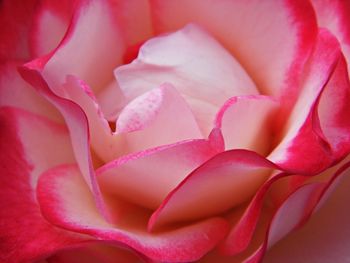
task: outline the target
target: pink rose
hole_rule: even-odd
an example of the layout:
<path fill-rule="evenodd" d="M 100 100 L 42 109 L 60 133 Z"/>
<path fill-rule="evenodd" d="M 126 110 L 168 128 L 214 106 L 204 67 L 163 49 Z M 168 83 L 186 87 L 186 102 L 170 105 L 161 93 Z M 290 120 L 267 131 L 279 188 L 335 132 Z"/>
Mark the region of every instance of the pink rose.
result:
<path fill-rule="evenodd" d="M 302 226 L 325 201 L 348 173 L 350 145 L 350 87 L 347 61 L 350 57 L 350 4 L 344 1 L 229 1 L 191 0 L 187 1 L 139 0 L 27 0 L 5 0 L 0 3 L 0 145 L 0 256 L 1 262 L 211 262 L 260 262 L 269 248 L 292 231 Z M 322 233 L 318 219 L 338 218 L 344 214 L 330 204 L 325 205 L 306 228 L 273 247 L 264 262 L 280 262 L 290 258 L 288 247 L 295 248 L 315 233 Z M 313 254 L 296 252 L 298 262 L 332 260 L 327 249 L 320 251 L 307 244 Z M 335 233 L 341 232 L 350 225 L 333 220 Z M 349 244 L 349 236 L 333 236 L 333 243 Z M 347 256 L 345 252 L 338 257 L 340 263 Z"/>

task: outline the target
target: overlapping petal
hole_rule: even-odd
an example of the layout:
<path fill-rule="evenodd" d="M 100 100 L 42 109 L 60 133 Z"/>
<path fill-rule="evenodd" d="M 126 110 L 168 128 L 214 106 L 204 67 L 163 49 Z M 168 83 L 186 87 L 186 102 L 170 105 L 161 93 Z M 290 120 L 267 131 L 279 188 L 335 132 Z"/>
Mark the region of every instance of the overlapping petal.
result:
<path fill-rule="evenodd" d="M 326 28 L 333 34 L 337 37 L 337 39 L 340 43 L 342 50 L 347 61 L 349 64 L 350 58 L 350 31 L 349 22 L 350 6 L 347 1 L 337 0 L 333 1 L 329 0 L 324 1 L 316 0 L 312 0 L 311 2 L 314 8 L 316 14 L 319 27 Z M 348 72 L 350 72 L 349 69 L 350 69 L 348 64 Z"/>
<path fill-rule="evenodd" d="M 218 153 L 219 148 L 214 145 L 213 139 L 206 140 L 202 139 L 185 141 L 170 145 L 162 146 L 122 157 L 103 166 L 97 171 L 98 175 L 97 177 L 102 189 L 106 192 L 122 197 L 129 201 L 152 209 L 156 209 L 169 192 L 173 190 L 192 170 Z"/>
<path fill-rule="evenodd" d="M 224 236 L 227 230 L 227 224 L 225 220 L 216 217 L 183 227 L 155 234 L 148 234 L 146 226 L 147 221 L 142 217 L 138 217 L 137 220 L 129 220 L 125 225 L 109 224 L 99 215 L 89 190 L 86 184 L 82 179 L 78 169 L 74 167 L 63 166 L 53 170 L 49 171 L 41 177 L 38 189 L 38 199 L 44 216 L 51 222 L 58 226 L 82 233 L 88 234 L 94 236 L 98 239 L 123 244 L 136 250 L 156 261 L 167 262 L 187 262 L 197 260 L 214 247 Z M 71 195 L 67 195 L 68 191 Z"/>
<path fill-rule="evenodd" d="M 55 228 L 44 219 L 37 202 L 35 190 L 38 178 L 42 172 L 59 164 L 74 162 L 74 156 L 72 152 L 68 131 L 65 126 L 53 122 L 43 117 L 23 110 L 10 107 L 1 107 L 0 112 L 0 144 L 1 148 L 0 155 L 0 190 L 0 241 L 0 260 L 5 263 L 24 262 L 32 262 L 40 259 L 51 253 L 61 249 L 71 247 L 78 243 L 91 239 L 75 233 L 68 232 L 62 229 Z"/>
<path fill-rule="evenodd" d="M 55 49 L 63 39 L 71 22 L 74 12 L 74 10 L 78 3 L 78 0 L 63 0 L 58 2 L 51 0 L 42 0 L 37 2 L 33 16 L 33 20 L 30 24 L 30 36 L 28 39 L 31 56 L 35 58 L 46 55 Z"/>
<path fill-rule="evenodd" d="M 85 0 L 78 3 L 80 3 L 77 7 L 68 31 L 59 46 L 51 53 L 43 71 L 43 75 L 53 91 L 59 95 L 63 95 L 60 87 L 65 81 L 67 75 L 74 75 L 87 82 L 96 93 L 107 85 L 113 78 L 112 72 L 115 67 L 122 62 L 122 58 L 125 47 L 125 44 L 119 27 L 113 16 L 109 7 L 108 1 L 98 1 L 94 0 L 90 1 Z"/>
<path fill-rule="evenodd" d="M 17 67 L 21 64 L 16 62 L 7 62 L 0 65 L 0 106 L 9 106 L 18 108 L 26 110 L 36 114 L 42 115 L 48 118 L 58 122 L 62 122 L 62 118 L 55 108 L 51 105 L 44 99 L 27 83 L 23 80 L 17 71 Z"/>
<path fill-rule="evenodd" d="M 277 168 L 276 166 L 257 154 L 246 150 L 231 150 L 217 155 L 198 168 L 192 173 L 173 191 L 169 195 L 162 204 L 152 216 L 149 223 L 149 228 L 152 229 L 161 224 L 204 218 L 221 214 L 236 206 L 247 201 L 268 177 L 273 169 Z"/>
<path fill-rule="evenodd" d="M 308 70 L 306 69 L 303 84 L 303 89 L 293 110 L 287 123 L 286 129 L 281 141 L 268 158 L 290 171 L 305 174 L 314 174 L 321 171 L 341 159 L 348 153 L 349 147 L 349 137 L 350 123 L 348 118 L 350 107 L 348 102 L 349 98 L 350 87 L 344 59 L 341 54 L 337 40 L 327 30 L 321 30 L 319 36 L 317 45 L 313 55 L 310 60 Z"/>
<path fill-rule="evenodd" d="M 132 99 L 151 89 L 160 85 L 165 82 L 172 84 L 185 98 L 191 107 L 205 136 L 209 134 L 217 109 L 230 97 L 237 95 L 250 95 L 258 93 L 254 84 L 242 67 L 236 61 L 218 42 L 202 29 L 195 25 L 190 24 L 177 32 L 162 36 L 156 37 L 146 42 L 141 48 L 139 52 L 138 58 L 131 63 L 117 68 L 115 71 L 117 81 L 127 100 Z"/>
<path fill-rule="evenodd" d="M 275 126 L 273 121 L 277 116 L 277 111 L 280 107 L 279 102 L 270 97 L 264 96 L 238 96 L 230 99 L 222 106 L 216 117 L 215 126 L 221 129 L 222 131 L 225 142 L 225 147 L 227 150 L 232 149 L 245 149 L 252 150 L 261 154 L 264 155 L 269 151 L 272 145 L 273 129 Z"/>
<path fill-rule="evenodd" d="M 229 50 L 246 70 L 263 93 L 271 95 L 281 96 L 289 103 L 295 99 L 297 95 L 298 82 L 300 78 L 299 74 L 303 69 L 303 65 L 312 49 L 317 32 L 316 19 L 311 5 L 306 1 L 248 1 L 223 1 L 214 4 L 211 0 L 182 1 L 178 2 L 155 0 L 151 1 L 154 26 L 157 33 L 176 30 L 191 22 L 199 24 L 207 30 Z"/>

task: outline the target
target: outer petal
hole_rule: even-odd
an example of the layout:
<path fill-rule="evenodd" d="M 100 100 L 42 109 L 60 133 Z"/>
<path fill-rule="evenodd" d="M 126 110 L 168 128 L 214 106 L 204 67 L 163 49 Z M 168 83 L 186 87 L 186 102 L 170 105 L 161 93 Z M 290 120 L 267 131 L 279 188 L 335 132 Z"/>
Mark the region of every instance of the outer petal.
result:
<path fill-rule="evenodd" d="M 286 238 L 279 242 L 268 251 L 264 263 L 284 262 L 288 263 L 297 262 L 322 263 L 332 262 L 337 263 L 341 263 L 349 257 L 349 227 L 350 217 L 348 208 L 349 192 L 348 190 L 350 181 L 349 172 L 346 172 L 339 180 L 339 185 L 330 198 L 318 212 L 312 216 L 309 222 L 301 229 L 291 234 Z M 292 257 L 288 255 L 293 255 Z"/>
<path fill-rule="evenodd" d="M 76 160 L 82 172 L 83 176 L 94 195 L 100 211 L 107 217 L 106 209 L 96 181 L 90 150 L 88 125 L 86 116 L 82 109 L 72 101 L 59 97 L 52 92 L 43 78 L 41 74 L 41 60 L 36 60 L 27 64 L 20 68 L 20 72 L 23 78 L 29 83 L 61 112 L 70 132 L 72 144 Z"/>
<path fill-rule="evenodd" d="M 237 97 L 234 97 L 228 100 L 223 106 L 218 113 L 215 121 L 216 127 L 221 128 L 225 142 L 225 149 L 246 149 L 253 150 L 263 155 L 267 153 L 271 146 L 272 136 L 272 117 L 276 117 L 276 111 L 278 107 L 278 102 L 269 97 L 263 96 L 241 96 Z"/>
<path fill-rule="evenodd" d="M 51 105 L 43 98 L 27 83 L 23 80 L 17 71 L 17 66 L 19 66 L 19 63 L 12 62 L 8 62 L 0 65 L 0 106 L 11 106 L 29 111 L 37 114 L 42 115 L 58 122 L 62 122 L 62 118 L 55 108 Z"/>
<path fill-rule="evenodd" d="M 194 169 L 217 153 L 217 149 L 213 146 L 211 142 L 206 140 L 192 140 L 185 141 L 171 145 L 163 146 L 123 157 L 112 162 L 102 167 L 97 171 L 98 175 L 98 179 L 102 189 L 106 192 L 114 194 L 134 203 L 153 209 L 157 208 L 168 193 L 172 190 Z"/>
<path fill-rule="evenodd" d="M 155 261 L 170 262 L 186 262 L 198 260 L 203 254 L 212 249 L 225 234 L 227 229 L 227 225 L 225 221 L 218 218 L 214 218 L 174 230 L 153 234 L 146 233 L 146 221 L 142 217 L 126 222 L 127 225 L 110 225 L 105 222 L 98 213 L 88 189 L 81 177 L 77 169 L 73 167 L 62 167 L 58 169 L 50 171 L 41 178 L 38 189 L 38 197 L 43 213 L 49 221 L 60 226 L 71 230 L 96 236 L 100 240 L 110 241 L 123 244 L 137 250 Z M 76 212 L 84 207 L 83 211 Z M 66 195 L 67 191 L 72 195 Z"/>
<path fill-rule="evenodd" d="M 35 10 L 33 22 L 31 25 L 31 29 L 29 41 L 31 53 L 32 57 L 37 57 L 42 56 L 47 54 L 56 48 L 65 35 L 71 21 L 76 3 L 79 1 L 75 0 L 63 0 L 58 2 L 53 0 L 42 0 L 37 3 Z"/>
<path fill-rule="evenodd" d="M 254 84 L 244 70 L 226 50 L 213 38 L 202 29 L 195 25 L 189 25 L 184 28 L 174 33 L 154 38 L 146 42 L 141 48 L 137 59 L 130 64 L 122 66 L 116 69 L 115 74 L 120 87 L 126 98 L 130 100 L 155 87 L 165 82 L 173 84 L 178 91 L 184 96 L 194 112 L 205 135 L 209 133 L 214 116 L 217 107 L 222 105 L 228 98 L 235 95 L 254 94 L 258 94 Z"/>
<path fill-rule="evenodd" d="M 279 145 L 274 150 L 268 158 L 289 171 L 305 174 L 310 174 L 319 172 L 326 168 L 331 164 L 338 161 L 342 158 L 349 152 L 350 148 L 349 138 L 350 124 L 348 117 L 350 110 L 350 106 L 348 102 L 350 97 L 350 87 L 344 59 L 340 53 L 339 46 L 335 38 L 326 31 L 321 31 L 319 37 L 319 41 L 312 58 L 303 83 L 303 89 L 287 123 L 286 130 Z"/>
<path fill-rule="evenodd" d="M 70 146 L 69 135 L 66 128 L 39 116 L 22 110 L 6 107 L 0 109 L 0 144 L 1 148 L 0 155 L 0 241 L 0 261 L 6 263 L 32 262 L 60 249 L 65 248 L 89 239 L 77 234 L 70 233 L 52 226 L 43 218 L 37 203 L 35 192 L 35 188 L 38 177 L 43 171 L 56 165 L 68 162 L 73 162 L 74 158 Z"/>
<path fill-rule="evenodd" d="M 317 21 L 320 27 L 326 28 L 336 36 L 340 43 L 344 54 L 348 63 L 348 72 L 350 72 L 349 64 L 350 58 L 350 26 L 349 28 L 350 20 L 349 21 L 350 13 L 350 5 L 348 1 L 336 0 L 332 1 L 332 0 L 313 0 L 311 1 L 316 12 L 317 17 Z"/>
<path fill-rule="evenodd" d="M 58 95 L 63 95 L 59 87 L 64 83 L 67 74 L 74 75 L 87 82 L 92 88 L 96 92 L 107 85 L 113 77 L 112 73 L 115 66 L 122 61 L 122 56 L 125 49 L 123 39 L 117 24 L 114 20 L 112 12 L 107 1 L 87 0 L 83 0 L 78 7 L 68 31 L 64 39 L 53 53 L 51 53 L 44 69 L 43 74 L 50 86 Z"/>
<path fill-rule="evenodd" d="M 263 182 L 269 177 L 271 171 L 277 167 L 255 153 L 245 150 L 232 150 L 217 155 L 205 163 L 193 172 L 173 191 L 168 196 L 162 204 L 152 216 L 149 223 L 149 229 L 153 228 L 157 225 L 172 222 L 191 220 L 213 216 L 224 212 L 244 202 L 252 196 Z"/>
<path fill-rule="evenodd" d="M 289 87 L 297 87 L 300 71 L 313 45 L 317 32 L 316 20 L 311 5 L 305 1 L 261 1 L 257 0 L 251 1 L 222 1 L 218 3 L 212 0 L 178 1 L 174 2 L 170 1 L 151 0 L 155 28 L 156 32 L 165 32 L 179 29 L 191 21 L 204 27 L 230 51 L 240 62 L 264 94 L 275 95 L 288 94 L 287 100 L 293 100 L 297 94 L 296 90 Z"/>

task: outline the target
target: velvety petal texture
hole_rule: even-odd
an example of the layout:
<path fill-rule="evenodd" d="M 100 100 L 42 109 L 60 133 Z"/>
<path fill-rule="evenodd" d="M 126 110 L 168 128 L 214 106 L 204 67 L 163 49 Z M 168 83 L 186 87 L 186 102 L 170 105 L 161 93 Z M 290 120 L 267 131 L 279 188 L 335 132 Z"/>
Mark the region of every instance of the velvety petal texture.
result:
<path fill-rule="evenodd" d="M 5 263 L 146 262 L 259 263 L 268 252 L 267 262 L 307 262 L 346 261 L 349 253 L 341 249 L 349 243 L 345 223 L 339 217 L 347 218 L 346 213 L 326 204 L 327 200 L 348 178 L 350 166 L 350 93 L 349 69 L 350 49 L 350 4 L 339 0 L 223 1 L 205 0 L 60 0 L 2 0 L 0 6 L 0 260 Z M 292 237 L 291 247 L 310 239 L 301 234 L 320 236 L 293 256 L 283 252 L 289 244 L 288 235 L 304 225 L 312 217 L 335 223 L 333 226 L 313 221 L 310 230 L 301 230 L 299 237 Z M 341 256 L 331 257 L 321 239 L 329 238 L 329 247 L 339 249 Z M 328 226 L 335 234 L 323 236 L 320 226 Z M 328 219 L 322 209 L 325 203 Z"/>

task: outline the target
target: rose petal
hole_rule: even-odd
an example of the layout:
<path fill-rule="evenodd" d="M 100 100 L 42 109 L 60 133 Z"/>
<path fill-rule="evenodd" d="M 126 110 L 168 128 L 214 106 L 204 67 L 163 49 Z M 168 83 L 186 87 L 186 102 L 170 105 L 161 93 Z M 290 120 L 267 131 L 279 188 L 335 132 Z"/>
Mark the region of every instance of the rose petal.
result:
<path fill-rule="evenodd" d="M 35 8 L 35 4 L 36 0 L 29 0 L 24 2 L 20 0 L 12 0 L 10 1 L 1 1 L 0 12 L 0 24 L 2 25 L 0 29 L 0 61 L 14 60 L 18 59 L 21 60 L 25 60 L 30 59 L 30 55 L 28 43 L 27 44 L 30 28 L 31 22 Z"/>
<path fill-rule="evenodd" d="M 349 3 L 347 1 L 337 0 L 332 1 L 332 0 L 321 1 L 317 0 L 312 0 L 311 2 L 313 6 L 317 16 L 317 21 L 319 26 L 327 29 L 334 34 L 341 45 L 342 51 L 344 54 L 348 63 L 350 61 L 350 29 L 349 25 L 350 21 L 349 19 L 350 9 Z M 350 72 L 350 68 L 348 64 L 348 72 Z"/>
<path fill-rule="evenodd" d="M 349 224 L 350 220 L 348 207 L 349 193 L 349 172 L 346 172 L 336 180 L 341 182 L 330 198 L 320 210 L 316 214 L 312 216 L 308 223 L 299 230 L 292 233 L 286 238 L 279 242 L 268 251 L 264 263 L 283 262 L 289 263 L 296 262 L 323 263 L 331 262 L 340 263 L 349 257 Z M 292 254 L 293 257 L 286 256 Z"/>
<path fill-rule="evenodd" d="M 76 76 L 85 81 L 91 86 L 95 93 L 106 86 L 113 78 L 112 73 L 115 66 L 122 61 L 122 57 L 124 50 L 124 43 L 120 31 L 107 2 L 103 1 L 91 0 L 93 1 L 81 1 L 74 16 L 68 31 L 64 39 L 50 57 L 44 69 L 43 74 L 53 91 L 61 96 L 60 85 L 65 82 L 66 75 L 70 74 Z"/>
<path fill-rule="evenodd" d="M 110 225 L 104 221 L 97 211 L 87 186 L 81 178 L 77 168 L 73 167 L 63 167 L 50 171 L 41 177 L 38 189 L 38 198 L 43 213 L 49 221 L 59 226 L 78 232 L 92 235 L 102 240 L 120 243 L 130 247 L 142 253 L 153 260 L 165 262 L 186 262 L 198 260 L 202 256 L 209 251 L 222 239 L 225 234 L 227 229 L 227 225 L 225 221 L 219 218 L 213 218 L 175 230 L 154 234 L 149 234 L 146 229 L 146 219 L 140 218 L 127 222 L 128 226 Z"/>
<path fill-rule="evenodd" d="M 153 33 L 151 18 L 151 12 L 148 0 L 130 0 L 126 1 L 120 0 L 110 0 L 112 11 L 114 14 L 118 14 L 117 20 L 121 26 L 121 29 L 128 45 L 132 45 L 137 44 L 143 41 L 152 37 Z"/>
<path fill-rule="evenodd" d="M 254 84 L 244 70 L 226 50 L 213 38 L 203 30 L 195 25 L 189 25 L 184 28 L 174 33 L 154 38 L 146 42 L 141 48 L 137 59 L 130 64 L 119 67 L 115 71 L 116 78 L 126 98 L 130 100 L 155 87 L 165 82 L 171 83 L 184 96 L 194 112 L 195 116 L 200 116 L 203 106 L 197 103 L 207 104 L 212 105 L 210 115 L 206 117 L 207 121 L 200 119 L 199 122 L 201 129 L 205 131 L 205 135 L 209 134 L 214 116 L 216 107 L 220 106 L 230 97 L 235 95 L 252 94 L 258 94 Z"/>
<path fill-rule="evenodd" d="M 17 66 L 19 66 L 19 63 L 12 62 L 8 62 L 0 65 L 0 106 L 10 106 L 23 109 L 30 112 L 44 116 L 57 122 L 62 122 L 62 118 L 56 109 L 38 94 L 37 94 L 35 90 L 23 80 L 17 71 Z"/>
<path fill-rule="evenodd" d="M 286 100 L 293 100 L 297 94 L 296 85 L 300 78 L 299 74 L 307 57 L 313 46 L 317 31 L 316 19 L 310 3 L 303 1 L 258 1 L 225 1 L 213 4 L 210 0 L 204 1 L 200 0 L 175 2 L 170 1 L 152 0 L 151 3 L 155 29 L 156 33 L 177 30 L 190 22 L 196 23 L 202 26 L 207 30 L 227 48 L 247 71 L 264 95 L 266 94 L 279 96 L 283 93 Z"/>
<path fill-rule="evenodd" d="M 60 249 L 69 247 L 89 239 L 81 235 L 58 229 L 49 224 L 42 216 L 36 199 L 35 190 L 36 181 L 41 172 L 56 165 L 74 161 L 73 155 L 71 150 L 68 131 L 64 127 L 37 115 L 18 109 L 4 107 L 0 109 L 0 145 L 1 149 L 0 154 L 0 235 L 0 262 L 33 262 Z"/>
<path fill-rule="evenodd" d="M 224 212 L 246 201 L 257 190 L 273 169 L 278 168 L 266 160 L 255 153 L 245 150 L 232 150 L 217 155 L 198 168 L 192 173 L 173 191 L 168 196 L 159 208 L 153 213 L 148 226 L 150 230 L 161 224 L 172 222 L 191 220 L 213 216 Z"/>
<path fill-rule="evenodd" d="M 307 174 L 312 174 L 317 173 L 328 167 L 332 163 L 342 158 L 349 148 L 349 135 L 350 123 L 347 119 L 350 110 L 348 102 L 349 98 L 349 87 L 344 60 L 341 55 L 338 42 L 328 31 L 321 30 L 319 36 L 319 41 L 309 65 L 303 84 L 303 89 L 287 123 L 286 130 L 281 142 L 273 151 L 268 158 L 285 169 L 296 173 Z"/>
<path fill-rule="evenodd" d="M 73 15 L 73 10 L 76 5 L 77 1 L 75 0 L 63 0 L 58 2 L 50 0 L 44 0 L 37 3 L 35 11 L 29 39 L 29 43 L 32 57 L 37 57 L 48 54 L 51 51 L 55 49 L 63 38 L 67 30 Z"/>
<path fill-rule="evenodd" d="M 217 153 L 217 148 L 213 146 L 211 142 L 206 140 L 192 140 L 180 142 L 172 145 L 163 146 L 126 156 L 116 160 L 102 167 L 97 170 L 98 178 L 101 187 L 105 192 L 112 193 L 134 203 L 153 209 L 156 209 L 169 192 L 175 188 L 191 171 Z"/>
<path fill-rule="evenodd" d="M 247 249 L 248 251 L 253 248 L 248 254 L 245 252 L 237 255 L 239 256 L 245 254 L 245 260 L 240 260 L 244 262 L 260 262 L 266 250 L 267 246 L 271 246 L 277 240 L 285 235 L 289 232 L 301 226 L 306 222 L 313 212 L 317 210 L 332 191 L 337 184 L 337 180 L 347 174 L 350 163 L 347 161 L 337 165 L 334 173 L 330 173 L 326 181 L 317 182 L 311 182 L 298 187 L 288 194 L 284 201 L 275 207 L 265 206 L 263 211 L 269 211 L 270 209 L 267 223 L 256 227 L 257 233 L 254 234 L 252 241 L 259 239 L 259 241 L 255 244 L 251 244 Z M 227 249 L 224 254 L 231 253 Z"/>
<path fill-rule="evenodd" d="M 149 91 L 130 102 L 121 112 L 116 123 L 116 132 L 115 136 L 123 136 L 122 143 L 126 144 L 125 149 L 119 148 L 117 154 L 119 156 L 132 152 L 143 150 L 161 145 L 169 144 L 189 139 L 198 139 L 203 137 L 199 129 L 195 119 L 191 111 L 186 102 L 172 85 L 168 84 L 162 84 L 159 88 Z"/>
<path fill-rule="evenodd" d="M 29 83 L 44 97 L 51 103 L 61 112 L 69 130 L 76 160 L 84 178 L 94 195 L 97 204 L 100 210 L 106 218 L 109 217 L 96 180 L 90 151 L 88 123 L 85 114 L 79 106 L 72 101 L 59 97 L 52 92 L 41 75 L 42 59 L 38 59 L 26 64 L 19 69 L 21 76 Z"/>
<path fill-rule="evenodd" d="M 237 97 L 234 97 L 228 100 L 220 110 L 216 117 L 215 123 L 217 127 L 221 128 L 225 142 L 225 149 L 239 149 L 237 148 L 253 150 L 261 154 L 266 154 L 269 149 L 272 135 L 271 117 L 275 114 L 279 105 L 278 102 L 270 97 L 262 96 L 241 96 Z"/>

